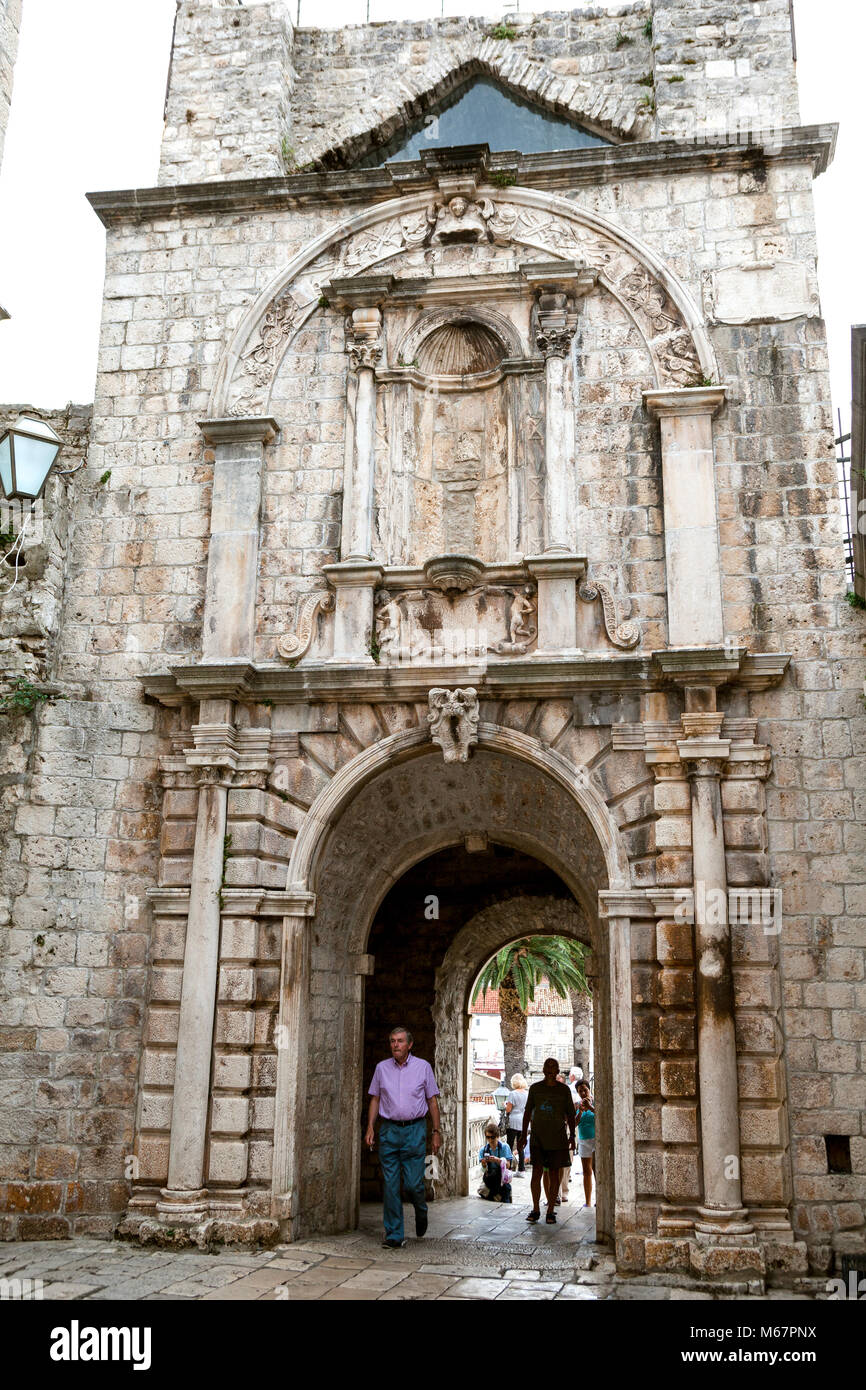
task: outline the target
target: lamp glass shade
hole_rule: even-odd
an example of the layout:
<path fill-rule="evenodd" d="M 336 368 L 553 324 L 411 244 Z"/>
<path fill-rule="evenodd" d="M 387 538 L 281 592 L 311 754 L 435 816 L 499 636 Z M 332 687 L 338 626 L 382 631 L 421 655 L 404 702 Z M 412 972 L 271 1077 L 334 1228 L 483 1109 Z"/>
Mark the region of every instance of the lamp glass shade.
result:
<path fill-rule="evenodd" d="M 0 480 L 7 498 L 33 500 L 40 495 L 61 448 L 61 439 L 46 422 L 21 415 L 0 439 Z"/>
<path fill-rule="evenodd" d="M 12 472 L 11 441 L 8 431 L 0 441 L 0 480 L 4 494 L 8 496 L 12 489 Z"/>
<path fill-rule="evenodd" d="M 40 494 L 52 466 L 59 452 L 59 445 L 44 439 L 34 439 L 22 434 L 16 433 L 14 444 L 15 464 L 15 494 L 35 498 Z"/>

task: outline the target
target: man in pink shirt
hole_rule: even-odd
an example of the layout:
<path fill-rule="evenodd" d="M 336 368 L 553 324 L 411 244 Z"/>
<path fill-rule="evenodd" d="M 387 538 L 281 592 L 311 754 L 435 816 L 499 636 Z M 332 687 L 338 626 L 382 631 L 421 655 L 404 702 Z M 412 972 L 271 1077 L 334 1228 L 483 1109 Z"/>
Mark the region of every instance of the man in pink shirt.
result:
<path fill-rule="evenodd" d="M 404 1026 L 393 1028 L 389 1037 L 391 1057 L 377 1065 L 369 1090 L 370 1099 L 366 1142 L 371 1151 L 375 1144 L 375 1121 L 380 1118 L 379 1153 L 384 1182 L 384 1248 L 398 1249 L 405 1245 L 401 1182 L 405 1187 L 414 1206 L 416 1235 L 421 1238 L 427 1230 L 428 1220 L 424 1175 L 426 1146 L 426 1121 L 428 1109 L 433 1121 L 432 1147 L 434 1155 L 438 1153 L 441 1143 L 438 1089 L 432 1069 L 428 1063 L 412 1055 L 413 1036 Z"/>

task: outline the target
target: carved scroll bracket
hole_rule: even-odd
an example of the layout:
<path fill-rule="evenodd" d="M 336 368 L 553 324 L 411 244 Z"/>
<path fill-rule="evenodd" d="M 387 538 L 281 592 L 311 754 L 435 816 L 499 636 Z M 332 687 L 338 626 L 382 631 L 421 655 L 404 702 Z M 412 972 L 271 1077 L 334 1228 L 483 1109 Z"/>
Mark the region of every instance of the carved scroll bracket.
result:
<path fill-rule="evenodd" d="M 592 602 L 601 597 L 605 630 L 610 641 L 619 648 L 628 649 L 636 646 L 640 639 L 640 630 L 636 622 L 620 619 L 617 602 L 608 584 L 596 578 L 585 578 L 578 584 L 578 596 L 582 601 Z"/>
<path fill-rule="evenodd" d="M 279 640 L 277 646 L 278 655 L 287 660 L 297 661 L 306 654 L 312 641 L 315 618 L 319 612 L 332 612 L 335 607 L 335 595 L 330 591 L 323 591 L 306 596 L 302 603 L 296 633 L 286 633 Z"/>

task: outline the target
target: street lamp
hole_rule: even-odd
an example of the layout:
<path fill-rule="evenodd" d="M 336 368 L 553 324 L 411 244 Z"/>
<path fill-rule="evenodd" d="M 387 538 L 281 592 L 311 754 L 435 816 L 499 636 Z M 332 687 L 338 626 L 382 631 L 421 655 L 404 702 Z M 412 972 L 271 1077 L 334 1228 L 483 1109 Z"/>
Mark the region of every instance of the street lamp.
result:
<path fill-rule="evenodd" d="M 7 532 L 5 523 L 7 516 L 0 518 L 0 529 L 4 534 L 4 547 L 14 534 L 11 544 L 0 559 L 15 572 L 11 584 L 5 585 L 0 580 L 0 598 L 8 595 L 17 584 L 20 569 L 25 563 L 23 553 L 24 539 L 40 498 L 62 447 L 62 441 L 50 425 L 43 421 L 20 415 L 0 436 L 0 485 L 5 503 L 10 504 L 11 516 L 22 522 L 15 533 L 15 521 Z M 79 471 L 76 467 L 68 472 Z"/>
<path fill-rule="evenodd" d="M 509 1092 L 503 1080 L 493 1093 L 493 1097 L 500 1114 L 504 1111 L 505 1106 Z"/>
<path fill-rule="evenodd" d="M 58 456 L 62 440 L 46 422 L 20 415 L 0 436 L 0 483 L 7 501 L 33 502 L 40 496 Z"/>

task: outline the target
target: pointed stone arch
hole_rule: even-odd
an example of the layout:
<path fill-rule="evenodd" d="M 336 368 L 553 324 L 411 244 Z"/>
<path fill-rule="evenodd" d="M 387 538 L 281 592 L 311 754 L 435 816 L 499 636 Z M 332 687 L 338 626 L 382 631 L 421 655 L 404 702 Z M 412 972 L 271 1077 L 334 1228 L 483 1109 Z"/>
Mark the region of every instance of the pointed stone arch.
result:
<path fill-rule="evenodd" d="M 369 154 L 389 142 L 400 130 L 412 127 L 452 93 L 475 77 L 489 77 L 507 92 L 528 101 L 551 114 L 564 118 L 615 144 L 633 136 L 638 120 L 636 112 L 615 99 L 600 100 L 591 82 L 557 76 L 539 60 L 510 52 L 508 42 L 486 39 L 464 45 L 466 52 L 459 60 L 428 65 L 417 75 L 410 71 L 402 76 L 400 100 L 387 93 L 372 103 L 373 122 L 359 133 L 356 121 L 346 119 L 303 152 L 316 170 L 343 169 L 355 166 Z"/>

